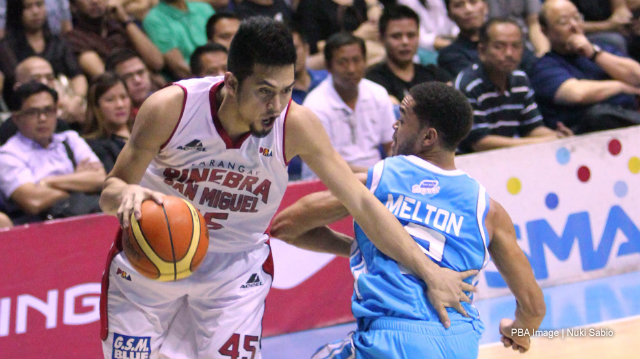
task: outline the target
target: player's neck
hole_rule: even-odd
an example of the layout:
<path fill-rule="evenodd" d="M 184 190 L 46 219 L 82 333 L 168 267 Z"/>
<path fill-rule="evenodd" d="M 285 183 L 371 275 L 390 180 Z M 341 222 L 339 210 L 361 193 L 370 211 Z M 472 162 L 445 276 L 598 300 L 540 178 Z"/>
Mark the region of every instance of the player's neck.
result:
<path fill-rule="evenodd" d="M 234 97 L 227 93 L 226 88 L 223 87 L 216 95 L 216 103 L 220 103 L 220 105 L 217 109 L 217 114 L 221 124 L 229 137 L 234 142 L 244 135 L 250 130 L 248 125 L 247 125 L 242 122 L 238 106 Z"/>
<path fill-rule="evenodd" d="M 455 161 L 455 152 L 439 149 L 434 149 L 427 152 L 423 152 L 416 155 L 426 161 L 442 169 L 447 170 L 456 170 Z"/>

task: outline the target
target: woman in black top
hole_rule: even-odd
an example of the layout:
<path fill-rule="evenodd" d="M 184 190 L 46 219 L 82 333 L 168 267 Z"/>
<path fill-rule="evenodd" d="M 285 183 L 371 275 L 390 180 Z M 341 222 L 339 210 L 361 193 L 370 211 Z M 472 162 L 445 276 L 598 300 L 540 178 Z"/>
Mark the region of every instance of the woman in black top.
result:
<path fill-rule="evenodd" d="M 115 73 L 107 72 L 97 78 L 90 88 L 88 93 L 87 116 L 85 123 L 85 138 L 92 149 L 100 159 L 108 174 L 114 166 L 116 159 L 129 137 L 132 123 L 131 110 L 131 100 L 124 83 Z"/>
<path fill-rule="evenodd" d="M 11 53 L 11 57 L 15 59 L 16 64 L 31 56 L 39 56 L 45 58 L 51 63 L 56 77 L 63 75 L 68 78 L 70 87 L 76 95 L 84 97 L 87 91 L 87 81 L 81 70 L 77 61 L 64 39 L 50 32 L 47 22 L 47 11 L 43 0 L 16 0 L 7 2 L 6 36 L 3 41 Z"/>

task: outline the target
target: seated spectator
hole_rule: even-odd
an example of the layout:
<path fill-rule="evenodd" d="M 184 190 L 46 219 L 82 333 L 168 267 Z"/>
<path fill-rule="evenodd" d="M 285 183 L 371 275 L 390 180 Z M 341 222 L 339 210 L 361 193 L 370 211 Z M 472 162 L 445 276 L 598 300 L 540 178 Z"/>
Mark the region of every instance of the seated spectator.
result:
<path fill-rule="evenodd" d="M 99 211 L 98 196 L 89 197 L 84 194 L 99 191 L 105 178 L 105 171 L 99 160 L 86 143 L 74 130 L 55 134 L 57 105 L 57 92 L 40 82 L 30 82 L 19 87 L 16 92 L 19 108 L 12 118 L 18 128 L 18 133 L 10 138 L 8 142 L 0 147 L 0 159 L 3 169 L 0 173 L 0 191 L 9 201 L 8 205 L 16 207 L 9 214 L 16 224 L 49 218 L 80 214 L 77 209 L 87 213 Z"/>
<path fill-rule="evenodd" d="M 235 13 L 242 19 L 257 16 L 263 16 L 271 18 L 277 21 L 282 22 L 288 25 L 291 24 L 293 15 L 291 9 L 284 0 L 243 0 L 236 5 Z"/>
<path fill-rule="evenodd" d="M 394 104 L 398 104 L 408 93 L 410 88 L 419 83 L 429 81 L 450 82 L 451 78 L 447 72 L 432 64 L 426 66 L 414 63 L 414 58 L 417 52 L 419 40 L 419 17 L 413 10 L 405 6 L 386 6 L 379 21 L 380 36 L 386 49 L 386 60 L 373 66 L 367 71 L 366 78 L 380 84 L 386 89 Z"/>
<path fill-rule="evenodd" d="M 459 32 L 457 25 L 447 16 L 447 12 L 444 0 L 398 0 L 398 4 L 406 6 L 414 10 L 419 15 L 419 48 L 424 51 L 428 51 L 437 54 L 438 50 L 450 45 L 457 36 Z"/>
<path fill-rule="evenodd" d="M 571 0 L 577 8 L 584 18 L 584 33 L 590 41 L 615 47 L 619 52 L 626 56 L 628 54 L 627 47 L 627 41 L 625 37 L 633 16 L 632 13 L 624 0 L 600 0 L 596 1 L 590 0 Z"/>
<path fill-rule="evenodd" d="M 82 97 L 86 96 L 87 86 L 87 81 L 80 68 L 76 59 L 67 43 L 60 37 L 49 30 L 47 23 L 47 11 L 45 7 L 45 3 L 40 0 L 17 0 L 8 2 L 7 11 L 7 20 L 6 27 L 7 37 L 3 40 L 11 54 L 2 54 L 15 60 L 13 67 L 25 59 L 32 56 L 39 56 L 44 58 L 52 65 L 55 77 L 66 76 L 74 93 Z"/>
<path fill-rule="evenodd" d="M 208 20 L 214 12 L 213 8 L 207 3 L 182 0 L 162 0 L 150 10 L 143 22 L 144 29 L 156 46 L 160 49 L 168 69 L 176 80 L 191 77 L 191 71 L 188 64 L 192 53 L 196 47 L 203 45 L 207 42 L 205 29 Z"/>
<path fill-rule="evenodd" d="M 438 58 L 438 65 L 455 77 L 460 71 L 474 63 L 479 63 L 477 49 L 479 38 L 479 30 L 486 20 L 488 11 L 488 7 L 485 0 L 445 0 L 449 16 L 457 25 L 460 29 L 460 33 L 454 42 L 440 51 Z M 536 61 L 535 55 L 527 49 L 525 49 L 520 67 L 527 73 Z"/>
<path fill-rule="evenodd" d="M 363 172 L 382 158 L 381 147 L 384 153 L 389 153 L 395 120 L 392 103 L 385 89 L 381 86 L 364 78 L 365 68 L 366 48 L 363 40 L 347 32 L 340 32 L 329 38 L 324 49 L 325 60 L 331 75 L 308 94 L 303 104 L 314 112 L 318 117 L 328 134 L 333 146 L 346 161 L 354 172 Z M 313 174 L 307 165 L 303 165 L 302 178 L 312 178 Z"/>
<path fill-rule="evenodd" d="M 209 42 L 217 43 L 223 45 L 228 50 L 232 40 L 240 25 L 240 19 L 235 14 L 227 12 L 217 12 L 208 19 L 206 26 L 206 34 Z"/>
<path fill-rule="evenodd" d="M 1 212 L 0 213 L 0 229 L 8 229 L 13 227 L 13 223 L 11 220 L 5 213 Z"/>
<path fill-rule="evenodd" d="M 91 148 L 101 161 L 107 173 L 111 171 L 120 152 L 130 136 L 130 130 L 133 122 L 130 117 L 131 107 L 131 100 L 122 79 L 112 72 L 107 72 L 99 76 L 91 86 L 89 91 L 86 126 L 84 137 Z"/>
<path fill-rule="evenodd" d="M 72 10 L 74 21 L 74 29 L 66 34 L 66 38 L 78 60 L 80 66 L 90 80 L 106 71 L 104 62 L 111 52 L 120 48 L 128 48 L 136 51 L 148 68 L 154 71 L 160 71 L 164 65 L 163 57 L 157 47 L 151 42 L 147 36 L 135 23 L 133 19 L 124 9 L 119 1 L 110 2 L 109 0 L 71 0 Z"/>
<path fill-rule="evenodd" d="M 523 31 L 525 35 L 527 47 L 535 53 L 538 57 L 544 55 L 550 48 L 548 41 L 542 32 L 539 21 L 538 16 L 541 6 L 541 0 L 511 0 L 507 1 L 499 0 L 488 0 L 489 18 L 505 18 L 510 17 L 516 20 Z"/>
<path fill-rule="evenodd" d="M 615 47 L 593 43 L 588 40 L 583 31 L 583 18 L 573 3 L 567 0 L 546 0 L 539 16 L 543 31 L 549 40 L 552 50 L 539 60 L 534 67 L 531 79 L 542 112 L 549 127 L 554 128 L 556 122 L 560 121 L 576 133 L 581 133 L 625 126 L 640 123 L 636 98 L 640 93 L 640 64 L 635 61 L 620 54 Z"/>
<path fill-rule="evenodd" d="M 127 13 L 135 18 L 137 22 L 142 22 L 152 7 L 158 3 L 158 0 L 122 0 L 122 5 L 124 9 Z"/>
<path fill-rule="evenodd" d="M 159 88 L 165 84 L 161 78 L 155 81 L 152 80 L 162 76 L 151 77 L 152 75 L 140 57 L 136 53 L 129 49 L 120 49 L 111 54 L 107 59 L 106 64 L 106 70 L 114 72 L 124 81 L 132 101 L 132 118 L 135 118 L 138 110 L 146 98 Z"/>
<path fill-rule="evenodd" d="M 212 76 L 223 76 L 227 69 L 227 49 L 222 45 L 215 43 L 208 43 L 195 49 L 190 60 L 190 65 L 193 75 L 197 77 Z"/>
<path fill-rule="evenodd" d="M 81 129 L 84 121 L 85 113 L 85 98 L 78 95 L 69 90 L 59 81 L 55 78 L 53 69 L 49 62 L 41 57 L 34 56 L 26 59 L 20 63 L 16 68 L 14 90 L 21 85 L 34 80 L 42 83 L 55 90 L 59 94 L 58 99 L 58 118 L 63 120 L 73 129 Z M 9 105 L 13 109 L 17 108 L 12 98 Z"/>
<path fill-rule="evenodd" d="M 480 30 L 479 50 L 480 64 L 475 64 L 462 71 L 455 80 L 455 87 L 467 97 L 474 110 L 474 119 L 471 132 L 460 144 L 460 150 L 464 152 L 480 151 L 550 141 L 571 134 L 563 125 L 558 126 L 561 131 L 556 132 L 544 126 L 542 117 L 534 99 L 534 91 L 530 88 L 528 76 L 517 68 L 521 59 L 524 47 L 524 39 L 521 29 L 515 20 L 504 18 L 495 18 L 488 21 Z"/>
<path fill-rule="evenodd" d="M 66 33 L 72 29 L 72 23 L 71 18 L 70 5 L 68 0 L 44 0 L 44 5 L 46 9 L 47 23 L 52 34 L 59 35 Z M 0 39 L 6 36 L 4 32 L 7 18 L 7 0 L 0 0 Z M 10 3 L 13 0 L 9 0 Z"/>
<path fill-rule="evenodd" d="M 299 104 L 302 104 L 308 93 L 316 87 L 328 76 L 328 72 L 325 70 L 316 70 L 308 68 L 306 62 L 310 51 L 306 36 L 299 27 L 293 27 L 291 31 L 294 45 L 296 49 L 295 80 L 294 87 L 292 93 L 292 100 Z"/>

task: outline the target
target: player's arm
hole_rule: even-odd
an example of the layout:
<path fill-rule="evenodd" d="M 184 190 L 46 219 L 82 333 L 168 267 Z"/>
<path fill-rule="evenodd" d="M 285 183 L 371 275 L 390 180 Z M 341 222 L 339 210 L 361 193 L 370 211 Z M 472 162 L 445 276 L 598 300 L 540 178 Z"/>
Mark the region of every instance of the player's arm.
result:
<path fill-rule="evenodd" d="M 502 341 L 506 347 L 510 346 L 515 350 L 522 352 L 529 350 L 530 340 L 530 335 L 537 330 L 545 315 L 546 307 L 541 289 L 536 282 L 529 262 L 517 243 L 514 226 L 508 214 L 498 202 L 491 200 L 489 213 L 486 220 L 491 240 L 490 239 L 489 251 L 498 270 L 503 277 L 516 300 L 515 320 L 503 319 L 500 324 L 500 329 L 502 336 Z M 522 332 L 529 335 L 517 336 L 517 329 L 527 329 Z"/>
<path fill-rule="evenodd" d="M 100 202 L 101 207 L 104 212 L 117 215 L 123 227 L 128 227 L 130 214 L 135 211 L 136 218 L 140 218 L 141 212 L 140 207 L 143 200 L 151 198 L 158 203 L 162 203 L 162 194 L 137 185 L 140 181 L 153 157 L 158 153 L 163 143 L 167 141 L 178 122 L 182 108 L 184 94 L 182 89 L 177 86 L 170 86 L 153 94 L 144 102 L 139 111 L 130 137 L 117 159 L 113 169 L 106 179 Z"/>
<path fill-rule="evenodd" d="M 311 168 L 331 191 L 344 205 L 363 229 L 367 236 L 379 250 L 411 270 L 428 285 L 428 296 L 431 303 L 437 311 L 443 324 L 448 328 L 450 324 L 445 307 L 452 307 L 462 313 L 466 314 L 459 301 L 470 301 L 464 291 L 472 291 L 474 287 L 461 280 L 477 273 L 477 271 L 453 272 L 440 267 L 425 256 L 419 246 L 403 228 L 397 220 L 357 179 L 349 169 L 346 163 L 331 145 L 327 135 L 319 121 L 311 111 L 292 102 L 288 117 L 285 144 L 287 159 L 297 155 Z"/>
<path fill-rule="evenodd" d="M 288 243 L 304 249 L 320 252 L 325 252 L 347 257 L 349 256 L 351 243 L 353 238 L 332 230 L 325 226 L 349 215 L 348 209 L 329 191 L 320 191 L 302 197 L 295 203 L 277 214 L 273 220 L 271 228 L 271 235 Z M 357 173 L 356 176 L 360 182 L 366 183 L 366 173 Z"/>

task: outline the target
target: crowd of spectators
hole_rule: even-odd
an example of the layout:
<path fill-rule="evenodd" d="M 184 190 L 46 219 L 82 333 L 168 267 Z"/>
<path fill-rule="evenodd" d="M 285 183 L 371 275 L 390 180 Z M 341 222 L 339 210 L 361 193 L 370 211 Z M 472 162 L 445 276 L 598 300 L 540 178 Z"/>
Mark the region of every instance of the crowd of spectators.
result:
<path fill-rule="evenodd" d="M 354 171 L 361 171 L 387 155 L 392 138 L 392 125 L 399 116 L 398 105 L 413 85 L 427 81 L 444 81 L 464 93 L 474 108 L 474 124 L 470 135 L 457 150 L 463 153 L 548 141 L 567 136 L 640 123 L 637 97 L 640 93 L 640 0 L 154 0 L 0 0 L 0 227 L 97 210 L 94 202 L 102 182 L 128 138 L 138 110 L 148 95 L 174 81 L 191 77 L 224 75 L 228 48 L 243 18 L 265 15 L 288 24 L 298 55 L 292 100 L 310 108 L 320 119 L 335 146 Z M 290 162 L 290 180 L 313 178 L 313 173 L 296 158 Z"/>

